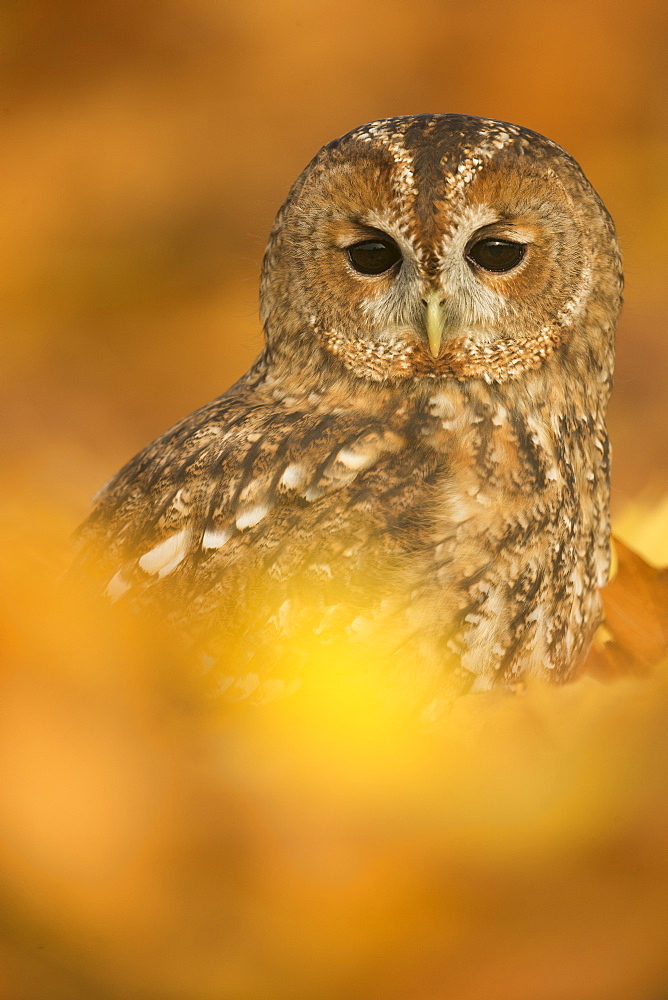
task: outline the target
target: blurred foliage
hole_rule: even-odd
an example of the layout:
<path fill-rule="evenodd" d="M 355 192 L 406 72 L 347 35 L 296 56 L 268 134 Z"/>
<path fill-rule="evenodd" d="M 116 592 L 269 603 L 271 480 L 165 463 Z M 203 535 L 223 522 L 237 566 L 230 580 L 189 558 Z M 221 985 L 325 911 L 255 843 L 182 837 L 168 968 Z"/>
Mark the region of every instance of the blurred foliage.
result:
<path fill-rule="evenodd" d="M 618 545 L 618 572 L 605 597 L 609 619 L 583 676 L 561 689 L 530 681 L 522 690 L 464 697 L 430 724 L 412 722 L 387 695 L 383 677 L 370 675 L 349 659 L 313 661 L 313 675 L 327 680 L 265 706 L 206 697 L 207 682 L 185 651 L 146 621 L 124 618 L 105 601 L 57 584 L 64 560 L 63 520 L 36 503 L 21 511 L 3 510 L 0 575 L 0 997 L 4 1000 L 221 1000 L 347 998 L 401 1000 L 659 1000 L 668 983 L 665 928 L 668 924 L 668 682 L 666 596 L 668 577 Z"/>
<path fill-rule="evenodd" d="M 471 697 L 429 727 L 411 728 L 354 675 L 340 668 L 337 698 L 301 697 L 254 709 L 206 701 L 186 653 L 81 594 L 75 602 L 55 585 L 67 561 L 66 539 L 94 490 L 136 449 L 185 413 L 229 386 L 258 352 L 257 278 L 266 235 L 292 180 L 322 143 L 364 121 L 407 112 L 456 111 L 516 121 L 549 135 L 575 154 L 616 219 L 626 262 L 627 285 L 611 423 L 614 451 L 614 502 L 620 537 L 657 566 L 668 560 L 668 443 L 666 242 L 665 0 L 567 0 L 558 4 L 386 0 L 382 7 L 343 0 L 166 0 L 162 2 L 5 0 L 0 4 L 1 268 L 5 323 L 0 348 L 0 460 L 6 480 L 1 500 L 0 623 L 0 997 L 4 1000 L 177 1000 L 370 997 L 405 1000 L 660 1000 L 668 989 L 665 929 L 668 924 L 668 678 L 665 657 L 666 578 L 620 545 L 618 574 L 605 596 L 608 619 L 584 676 L 568 687 Z"/>

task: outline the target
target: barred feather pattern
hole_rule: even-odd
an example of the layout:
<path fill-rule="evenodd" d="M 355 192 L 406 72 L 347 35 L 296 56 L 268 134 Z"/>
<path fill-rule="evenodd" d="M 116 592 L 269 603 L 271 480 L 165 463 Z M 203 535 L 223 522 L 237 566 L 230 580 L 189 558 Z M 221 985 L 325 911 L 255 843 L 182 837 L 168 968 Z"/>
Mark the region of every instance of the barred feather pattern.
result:
<path fill-rule="evenodd" d="M 111 573 L 109 592 L 136 606 L 163 600 L 175 625 L 188 631 L 227 676 L 256 676 L 260 684 L 300 669 L 289 641 L 305 626 L 324 643 L 329 636 L 343 636 L 385 656 L 418 665 L 427 685 L 439 690 L 455 662 L 456 687 L 515 681 L 529 672 L 566 679 L 575 668 L 599 620 L 599 588 L 607 579 L 609 530 L 605 490 L 609 467 L 608 444 L 602 421 L 587 413 L 518 404 L 511 412 L 499 389 L 485 385 L 446 385 L 431 395 L 376 391 L 367 400 L 368 406 L 343 406 L 324 392 L 301 392 L 279 384 L 262 364 L 225 395 L 191 416 L 148 448 L 109 484 L 81 533 Z"/>
<path fill-rule="evenodd" d="M 218 689 L 263 700 L 298 683 L 303 665 L 317 648 L 356 649 L 364 662 L 379 662 L 390 676 L 411 673 L 425 697 L 515 683 L 530 674 L 565 682 L 576 673 L 600 619 L 600 590 L 609 574 L 609 447 L 605 418 L 612 377 L 614 327 L 621 298 L 621 267 L 612 222 L 575 162 L 550 141 L 517 126 L 451 115 L 375 122 L 326 147 L 302 173 L 277 218 L 264 262 L 261 308 L 267 343 L 257 362 L 237 384 L 154 441 L 112 479 L 79 532 L 80 564 L 102 572 L 108 597 L 138 611 L 158 607 L 171 625 L 195 644 Z M 528 251 L 516 275 L 473 274 L 463 255 L 472 239 L 490 228 L 526 241 Z M 371 280 L 354 275 L 345 258 L 346 241 L 382 226 L 403 252 L 401 271 Z M 448 327 L 442 353 L 435 358 L 428 352 L 420 305 L 438 288 Z"/>

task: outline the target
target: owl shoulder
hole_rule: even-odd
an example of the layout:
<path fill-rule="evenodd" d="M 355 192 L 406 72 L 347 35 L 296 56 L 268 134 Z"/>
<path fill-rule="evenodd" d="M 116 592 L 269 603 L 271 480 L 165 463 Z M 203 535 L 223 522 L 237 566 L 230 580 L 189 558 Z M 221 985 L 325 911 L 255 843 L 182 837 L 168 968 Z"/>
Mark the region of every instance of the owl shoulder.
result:
<path fill-rule="evenodd" d="M 163 579 L 185 561 L 191 562 L 217 551 L 223 561 L 235 547 L 228 542 L 274 520 L 279 510 L 309 506 L 348 486 L 387 456 L 403 449 L 406 443 L 399 421 L 388 420 L 387 415 L 349 406 L 332 406 L 330 400 L 315 391 L 292 395 L 257 378 L 251 372 L 218 398 L 189 415 L 137 454 L 96 496 L 92 512 L 80 528 L 77 539 L 83 561 L 96 561 L 111 578 L 110 597 L 121 596 L 133 577 Z"/>

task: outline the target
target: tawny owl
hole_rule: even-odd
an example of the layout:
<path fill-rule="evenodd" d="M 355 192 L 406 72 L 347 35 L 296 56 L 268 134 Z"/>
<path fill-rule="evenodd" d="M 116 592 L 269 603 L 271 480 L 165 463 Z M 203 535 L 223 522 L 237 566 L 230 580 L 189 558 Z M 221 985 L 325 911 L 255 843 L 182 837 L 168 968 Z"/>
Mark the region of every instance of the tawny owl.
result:
<path fill-rule="evenodd" d="M 532 674 L 564 681 L 577 670 L 601 617 L 598 588 L 606 583 L 609 564 L 609 448 L 605 419 L 613 369 L 613 337 L 623 284 L 613 222 L 576 162 L 556 144 L 525 127 L 448 113 L 373 121 L 324 146 L 298 178 L 277 216 L 264 259 L 260 297 L 266 345 L 251 369 L 229 390 L 177 424 L 136 456 L 105 486 L 81 532 L 85 557 L 99 560 L 110 598 L 138 608 L 160 605 L 169 621 L 191 637 L 223 687 L 263 697 L 289 683 L 301 648 L 343 640 L 371 657 L 381 655 L 390 673 L 399 661 L 429 690 L 482 689 Z"/>

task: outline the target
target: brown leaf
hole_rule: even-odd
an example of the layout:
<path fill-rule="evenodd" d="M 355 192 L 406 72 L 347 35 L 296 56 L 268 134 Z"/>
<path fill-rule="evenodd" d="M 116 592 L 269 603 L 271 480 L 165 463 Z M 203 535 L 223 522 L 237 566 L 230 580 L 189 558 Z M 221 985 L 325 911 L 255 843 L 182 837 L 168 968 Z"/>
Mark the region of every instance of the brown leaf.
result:
<path fill-rule="evenodd" d="M 664 657 L 668 654 L 668 568 L 656 569 L 616 538 L 614 542 L 618 559 L 618 570 L 613 580 L 602 592 L 605 622 L 598 634 L 586 662 L 585 670 L 607 680 L 624 674 L 645 674 Z"/>

